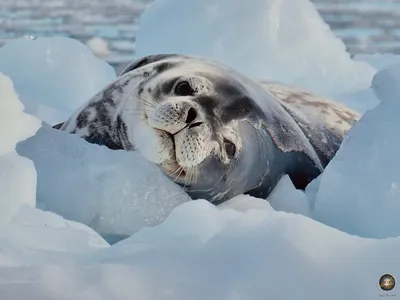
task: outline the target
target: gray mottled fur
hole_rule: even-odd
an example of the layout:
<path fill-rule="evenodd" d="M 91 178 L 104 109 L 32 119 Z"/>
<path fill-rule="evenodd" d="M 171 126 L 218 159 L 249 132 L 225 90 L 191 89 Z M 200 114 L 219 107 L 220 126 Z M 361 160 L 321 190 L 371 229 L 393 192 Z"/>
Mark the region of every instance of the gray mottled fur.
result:
<path fill-rule="evenodd" d="M 319 114 L 319 109 L 325 106 L 337 111 L 336 117 L 350 124 L 359 117 L 342 106 L 335 107 L 329 100 L 314 96 L 303 91 L 295 90 L 280 94 L 281 90 L 285 91 L 285 86 L 271 88 L 268 82 L 257 82 L 219 63 L 197 58 L 173 54 L 149 56 L 141 59 L 127 66 L 117 79 L 84 105 L 67 121 L 63 125 L 57 124 L 55 128 L 77 134 L 89 142 L 115 149 L 135 150 L 135 146 L 128 138 L 126 121 L 121 118 L 120 110 L 124 108 L 123 104 L 129 97 L 140 98 L 148 82 L 157 80 L 157 76 L 166 71 L 191 61 L 201 62 L 211 69 L 210 73 L 198 72 L 197 76 L 205 76 L 215 84 L 215 91 L 193 98 L 209 114 L 208 122 L 217 130 L 221 124 L 227 124 L 232 120 L 239 120 L 238 128 L 244 144 L 239 157 L 231 162 L 228 167 L 221 164 L 216 157 L 210 157 L 201 164 L 197 183 L 189 185 L 181 184 L 193 199 L 202 198 L 211 199 L 215 203 L 220 203 L 238 194 L 245 193 L 258 197 L 266 198 L 284 174 L 289 174 L 296 187 L 305 188 L 308 183 L 319 175 L 336 153 L 347 130 L 326 121 Z M 169 87 L 167 83 L 154 86 L 154 90 L 145 91 L 158 96 L 166 93 Z M 301 109 L 314 106 L 312 114 Z M 308 105 L 301 105 L 303 96 Z M 127 95 L 128 90 L 137 94 Z"/>

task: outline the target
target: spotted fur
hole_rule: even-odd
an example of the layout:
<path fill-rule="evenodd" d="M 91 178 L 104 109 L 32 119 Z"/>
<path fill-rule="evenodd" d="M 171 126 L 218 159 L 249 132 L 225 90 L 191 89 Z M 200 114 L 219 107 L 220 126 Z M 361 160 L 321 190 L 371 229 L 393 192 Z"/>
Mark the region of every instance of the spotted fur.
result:
<path fill-rule="evenodd" d="M 120 76 L 85 104 L 68 120 L 54 127 L 78 135 L 90 142 L 106 146 L 111 149 L 123 149 L 129 151 L 138 151 L 148 160 L 158 165 L 164 173 L 184 188 L 194 199 L 205 198 L 217 204 L 239 194 L 246 193 L 258 197 L 267 197 L 284 173 L 289 175 L 297 188 L 305 188 L 309 182 L 318 176 L 336 153 L 344 136 L 358 115 L 345 107 L 331 101 L 285 85 L 269 82 L 256 82 L 222 64 L 200 58 L 173 54 L 165 54 L 145 57 L 127 66 Z M 177 87 L 183 82 L 187 87 L 181 93 Z"/>
<path fill-rule="evenodd" d="M 260 84 L 279 101 L 281 102 L 283 106 L 290 114 L 312 143 L 324 166 L 333 158 L 347 132 L 360 117 L 359 113 L 341 104 L 329 99 L 319 96 L 298 88 L 277 82 L 267 81 L 261 81 Z"/>

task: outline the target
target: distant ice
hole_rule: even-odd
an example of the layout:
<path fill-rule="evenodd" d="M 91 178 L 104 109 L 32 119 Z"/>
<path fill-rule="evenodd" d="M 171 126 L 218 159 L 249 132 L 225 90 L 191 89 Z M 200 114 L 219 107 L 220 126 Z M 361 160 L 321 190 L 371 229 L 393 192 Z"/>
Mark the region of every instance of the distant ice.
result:
<path fill-rule="evenodd" d="M 78 41 L 69 38 L 61 37 L 48 38 L 44 37 L 33 39 L 24 37 L 9 41 L 0 48 L 0 72 L 8 76 L 13 80 L 15 88 L 25 106 L 25 111 L 43 120 L 49 124 L 54 125 L 66 119 L 81 105 L 117 76 L 111 66 L 94 56 L 90 49 Z M 23 54 L 19 49 L 24 49 Z"/>
<path fill-rule="evenodd" d="M 86 42 L 86 44 L 95 55 L 100 58 L 107 58 L 110 54 L 110 50 L 107 41 L 104 40 L 104 39 L 97 37 L 93 37 Z"/>
<path fill-rule="evenodd" d="M 374 54 L 361 54 L 355 55 L 353 59 L 356 61 L 361 61 L 365 62 L 369 64 L 378 70 L 385 68 L 393 64 L 400 63 L 400 56 L 391 53 L 387 53 L 381 54 L 378 53 Z"/>
<path fill-rule="evenodd" d="M 203 56 L 223 62 L 252 77 L 276 80 L 303 87 L 325 95 L 336 94 L 339 89 L 343 94 L 368 88 L 375 70 L 364 62 L 353 61 L 347 52 L 344 43 L 331 32 L 309 0 L 255 0 L 251 2 L 236 0 L 207 0 L 194 2 L 183 0 L 156 0 L 142 15 L 136 40 L 137 44 L 136 53 L 138 57 L 156 53 L 184 53 Z"/>

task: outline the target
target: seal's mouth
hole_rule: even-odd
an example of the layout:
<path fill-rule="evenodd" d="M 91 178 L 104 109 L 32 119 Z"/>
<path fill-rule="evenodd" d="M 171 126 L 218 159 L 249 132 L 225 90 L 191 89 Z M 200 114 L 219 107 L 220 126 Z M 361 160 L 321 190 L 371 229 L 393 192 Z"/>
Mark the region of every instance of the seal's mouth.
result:
<path fill-rule="evenodd" d="M 169 177 L 175 182 L 184 182 L 186 178 L 186 172 L 185 168 L 180 165 L 179 164 L 176 159 L 176 147 L 174 135 L 171 134 L 165 131 L 164 131 L 167 135 L 171 141 L 173 146 L 172 153 L 172 155 L 169 160 L 166 161 L 161 164 L 160 165 L 161 170 Z"/>
<path fill-rule="evenodd" d="M 148 126 L 152 128 L 153 130 L 160 131 L 167 135 L 170 140 L 172 143 L 172 151 L 170 159 L 167 160 L 157 165 L 161 170 L 164 174 L 171 178 L 174 182 L 184 182 L 186 177 L 186 170 L 181 166 L 179 164 L 176 159 L 176 146 L 174 137 L 175 136 L 170 133 L 164 130 L 153 128 L 153 127 L 149 125 L 148 121 L 149 119 L 148 115 L 146 111 L 144 111 L 144 119 L 147 125 Z"/>

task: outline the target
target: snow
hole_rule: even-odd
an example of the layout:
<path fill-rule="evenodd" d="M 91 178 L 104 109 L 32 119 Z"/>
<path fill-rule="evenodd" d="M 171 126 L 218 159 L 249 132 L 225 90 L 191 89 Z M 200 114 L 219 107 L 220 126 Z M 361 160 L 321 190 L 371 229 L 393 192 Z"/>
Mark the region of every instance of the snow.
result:
<path fill-rule="evenodd" d="M 64 132 L 56 131 L 44 125 L 35 136 L 19 144 L 17 150 L 19 154 L 30 159 L 34 162 L 38 175 L 37 195 L 38 207 L 57 213 L 69 219 L 88 225 L 103 235 L 112 235 L 123 236 L 130 235 L 145 226 L 153 226 L 159 224 L 170 212 L 176 206 L 190 199 L 187 194 L 163 175 L 158 168 L 146 161 L 140 154 L 122 151 L 114 151 L 88 143 L 82 139 Z"/>
<path fill-rule="evenodd" d="M 86 42 L 86 44 L 97 57 L 101 58 L 105 58 L 110 55 L 110 50 L 108 44 L 104 39 L 97 37 L 93 37 Z"/>
<path fill-rule="evenodd" d="M 375 93 L 378 98 L 382 101 L 398 101 L 400 97 L 400 63 L 398 62 L 380 70 L 374 75 L 371 86 Z"/>
<path fill-rule="evenodd" d="M 400 165 L 397 157 L 400 149 L 400 139 L 398 133 L 398 128 L 400 105 L 399 99 L 400 67 L 398 63 L 378 72 L 374 78 L 373 87 L 378 87 L 378 94 L 382 95 L 382 103 L 376 108 L 364 114 L 363 118 L 353 127 L 343 145 L 332 162 L 326 169 L 321 179 L 321 183 L 317 196 L 315 211 L 315 217 L 327 224 L 353 234 L 361 236 L 378 238 L 395 237 L 400 236 L 400 223 L 397 215 L 400 210 L 400 176 L 398 172 Z"/>
<path fill-rule="evenodd" d="M 385 293 L 378 286 L 380 276 L 389 273 L 398 278 L 400 269 L 395 257 L 400 247 L 399 161 L 396 157 L 400 151 L 398 85 L 400 78 L 399 57 L 389 55 L 373 56 L 365 55 L 354 60 L 346 53 L 342 42 L 333 36 L 307 0 L 254 0 L 252 7 L 240 1 L 197 2 L 170 0 L 157 0 L 143 16 L 137 44 L 140 55 L 170 51 L 189 53 L 218 58 L 254 77 L 269 77 L 316 91 L 352 105 L 365 113 L 350 131 L 338 153 L 321 176 L 311 183 L 304 192 L 295 189 L 287 176 L 283 177 L 267 201 L 241 195 L 217 207 L 204 200 L 190 201 L 185 193 L 138 154 L 112 150 L 89 144 L 73 135 L 54 130 L 48 125 L 61 120 L 116 77 L 111 67 L 95 57 L 85 45 L 67 38 L 14 39 L 0 50 L 0 178 L 0 299 L 11 299 L 226 299 L 371 299 L 397 296 L 397 289 Z M 105 239 L 115 241 L 126 238 L 111 246 Z"/>
<path fill-rule="evenodd" d="M 299 214 L 303 215 L 308 217 L 311 216 L 311 208 L 309 199 L 303 191 L 295 189 L 293 184 L 288 175 L 285 175 L 280 181 L 276 187 L 268 197 L 268 201 L 275 211 L 282 211 Z"/>
<path fill-rule="evenodd" d="M 0 153 L 0 266 L 16 266 L 34 262 L 41 259 L 50 262 L 53 256 L 65 252 L 70 256 L 76 252 L 84 253 L 109 246 L 106 242 L 93 230 L 81 224 L 65 220 L 61 217 L 53 213 L 41 211 L 35 208 L 36 204 L 36 171 L 33 163 L 27 158 L 19 156 L 15 150 L 16 143 L 34 135 L 41 126 L 40 120 L 23 112 L 24 107 L 20 101 L 10 78 L 0 73 L 0 99 L 2 106 L 0 113 L 0 137 L 2 141 Z"/>
<path fill-rule="evenodd" d="M 221 210 L 202 200 L 183 204 L 176 208 L 164 223 L 158 226 L 146 229 L 120 243 L 86 256 L 81 256 L 81 260 L 48 265 L 40 264 L 5 270 L 0 269 L 0 279 L 2 283 L 0 294 L 8 299 L 24 299 L 28 294 L 30 299 L 182 299 L 343 299 L 373 299 L 397 293 L 396 289 L 391 293 L 381 291 L 378 285 L 379 277 L 385 273 L 398 274 L 398 266 L 394 262 L 393 251 L 399 247 L 399 239 L 374 240 L 351 236 L 302 216 L 265 209 L 252 209 L 242 212 L 227 208 Z"/>
<path fill-rule="evenodd" d="M 40 128 L 40 121 L 33 117 L 24 113 L 23 110 L 24 106 L 19 100 L 18 96 L 15 92 L 12 80 L 2 74 L 0 76 L 0 97 L 3 108 L 0 111 L 0 127 L 9 129 L 0 131 L 0 138 L 2 142 L 0 145 L 0 155 L 3 155 L 12 152 L 15 148 L 16 143 L 21 140 L 25 139 L 34 134 Z"/>
<path fill-rule="evenodd" d="M 12 153 L 6 154 L 0 156 L 0 209 L 0 224 L 8 224 L 12 218 L 20 209 L 21 205 L 25 203 L 34 207 L 36 204 L 35 190 L 36 192 L 36 172 L 32 161 L 20 156 L 13 151 Z M 22 188 L 14 183 L 17 182 L 19 183 L 24 187 Z"/>
<path fill-rule="evenodd" d="M 0 145 L 0 224 L 8 224 L 11 218 L 16 214 L 23 203 L 29 204 L 35 207 L 36 172 L 32 162 L 25 158 L 19 156 L 15 151 L 15 146 L 17 142 L 26 138 L 34 134 L 40 128 L 40 121 L 33 117 L 28 115 L 23 112 L 23 106 L 15 93 L 12 81 L 4 75 L 0 74 L 0 97 L 3 108 L 0 111 L 0 127 L 8 130 L 0 130 L 0 138 L 2 142 Z M 12 183 L 19 181 L 24 186 L 24 190 Z"/>
<path fill-rule="evenodd" d="M 115 72 L 111 66 L 94 56 L 90 49 L 83 44 L 75 40 L 63 37 L 55 37 L 51 38 L 43 37 L 37 38 L 23 37 L 18 39 L 10 40 L 0 48 L 0 72 L 11 78 L 27 113 L 36 116 L 49 124 L 54 125 L 65 120 L 83 103 L 116 77 Z M 20 49 L 30 49 L 22 54 Z"/>
<path fill-rule="evenodd" d="M 13 259 L 15 263 L 23 265 L 35 263 L 49 263 L 52 261 L 59 262 L 58 258 L 70 259 L 71 255 L 94 253 L 98 250 L 108 248 L 109 244 L 97 233 L 83 224 L 67 220 L 51 212 L 45 212 L 26 205 L 21 207 L 18 213 L 13 217 L 12 221 L 7 228 L 2 228 L 0 235 L 1 240 L 10 242 L 2 244 L 2 253 Z M 14 249 L 7 250 L 7 246 L 13 246 Z M 26 257 L 23 252 L 30 252 Z M 55 256 L 53 259 L 46 254 Z"/>

